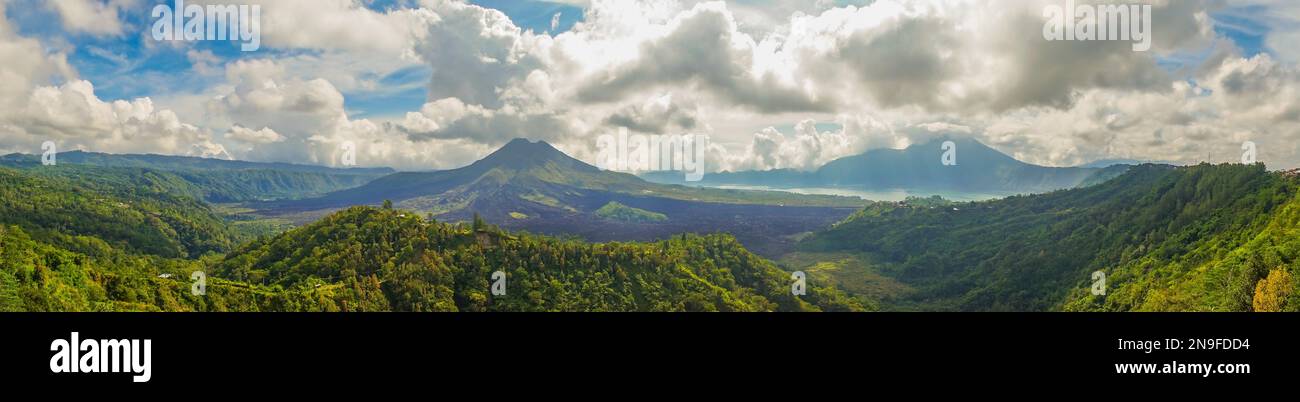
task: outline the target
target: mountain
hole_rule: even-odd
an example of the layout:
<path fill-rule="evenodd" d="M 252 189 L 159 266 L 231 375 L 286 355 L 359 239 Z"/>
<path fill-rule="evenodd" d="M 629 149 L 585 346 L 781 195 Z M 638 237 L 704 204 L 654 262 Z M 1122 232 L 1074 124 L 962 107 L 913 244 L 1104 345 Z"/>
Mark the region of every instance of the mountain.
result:
<path fill-rule="evenodd" d="M 168 171 L 134 167 L 101 167 L 71 164 L 37 168 L 0 168 L 0 311 L 856 311 L 861 309 L 995 311 L 1299 311 L 1300 301 L 1300 174 L 1268 171 L 1261 165 L 1140 166 L 1107 168 L 1116 178 L 1073 189 L 966 204 L 931 197 L 873 204 L 833 219 L 844 208 L 745 204 L 738 201 L 780 195 L 662 186 L 592 169 L 538 143 L 520 143 L 480 162 L 478 177 L 452 188 L 488 199 L 483 205 L 508 205 L 491 189 L 514 191 L 525 185 L 585 208 L 555 219 L 518 214 L 495 221 L 505 224 L 548 222 L 560 232 L 612 237 L 651 233 L 657 241 L 595 243 L 502 230 L 476 218 L 470 223 L 443 223 L 416 212 L 388 207 L 348 207 L 303 227 L 247 240 L 236 223 L 196 197 L 195 185 Z M 791 270 L 808 274 L 809 294 L 797 297 L 790 294 Z M 682 197 L 711 197 L 735 203 L 619 193 L 630 187 Z M 191 294 L 191 273 L 207 272 L 206 295 Z M 505 295 L 490 292 L 497 270 L 507 278 Z M 780 259 L 774 263 L 751 251 L 749 240 Z M 1092 293 L 1097 271 L 1104 275 L 1103 294 Z M 417 176 L 451 180 L 450 171 Z M 798 242 L 776 247 L 762 239 Z"/>
<path fill-rule="evenodd" d="M 145 168 L 170 171 L 179 170 L 273 170 L 290 172 L 371 175 L 392 174 L 393 170 L 389 168 L 334 168 L 322 166 L 267 162 L 254 162 L 195 157 L 147 154 L 113 154 L 90 152 L 77 150 L 57 153 L 57 162 L 92 166 Z M 38 155 L 12 154 L 0 157 L 0 162 L 41 162 Z"/>
<path fill-rule="evenodd" d="M 523 234 L 509 234 L 487 226 L 478 229 L 429 222 L 403 211 L 357 207 L 333 215 L 312 225 L 249 244 L 215 262 L 174 259 L 138 254 L 110 247 L 71 249 L 42 241 L 20 227 L 0 225 L 0 312 L 79 311 L 316 311 L 443 311 L 861 311 L 872 306 L 832 288 L 810 284 L 805 295 L 796 297 L 790 293 L 790 276 L 768 261 L 749 253 L 728 235 L 682 236 L 652 244 L 591 244 Z M 208 272 L 204 295 L 192 294 L 190 274 L 199 270 Z M 505 272 L 504 294 L 491 293 L 496 271 Z"/>
<path fill-rule="evenodd" d="M 787 193 L 711 189 L 651 183 L 629 174 L 605 171 L 572 158 L 546 143 L 516 139 L 470 166 L 446 171 L 399 173 L 383 177 L 359 187 L 335 192 L 319 198 L 263 203 L 254 206 L 264 215 L 309 222 L 338 209 L 356 205 L 378 206 L 389 200 L 397 206 L 448 221 L 467 221 L 477 214 L 507 228 L 553 234 L 576 235 L 591 241 L 645 241 L 661 239 L 684 232 L 711 233 L 720 231 L 737 234 L 745 245 L 764 255 L 792 243 L 789 236 L 818 229 L 845 217 L 864 203 L 860 198 L 798 195 Z M 611 213 L 612 208 L 654 219 L 621 219 L 629 213 Z"/>
<path fill-rule="evenodd" d="M 354 168 L 342 169 L 317 166 L 276 163 L 263 163 L 190 157 L 155 155 L 120 155 L 75 151 L 58 153 L 56 166 L 49 167 L 41 165 L 39 156 L 15 154 L 0 157 L 0 165 L 43 173 L 59 174 L 68 172 L 67 166 L 77 166 L 116 169 L 122 171 L 154 171 L 171 173 L 192 184 L 198 198 L 214 203 L 228 203 L 263 200 L 307 198 L 362 185 L 376 178 L 393 173 L 389 168 Z"/>
<path fill-rule="evenodd" d="M 846 262 L 839 272 L 853 272 L 857 279 L 829 271 L 843 284 L 869 277 L 873 282 L 860 286 L 868 297 L 879 298 L 887 309 L 953 310 L 1251 311 L 1261 298 L 1285 309 L 1300 309 L 1300 300 L 1289 300 L 1300 285 L 1291 279 L 1300 269 L 1300 204 L 1296 191 L 1300 182 L 1292 175 L 1267 172 L 1262 165 L 1203 165 L 1184 167 L 1142 164 L 1107 182 L 1084 188 L 984 202 L 952 204 L 938 207 L 880 203 L 870 206 L 829 229 L 810 236 L 798 245 L 800 261 L 830 257 Z M 1105 295 L 1094 296 L 1090 291 L 1097 270 L 1105 274 Z M 1277 283 L 1265 287 L 1266 277 Z"/>
<path fill-rule="evenodd" d="M 1147 164 L 1177 165 L 1175 163 L 1166 161 L 1137 160 L 1133 159 L 1103 159 L 1079 166 L 1082 168 L 1107 168 L 1121 165 L 1132 166 Z"/>
<path fill-rule="evenodd" d="M 1021 162 L 973 139 L 950 138 L 912 146 L 905 149 L 880 149 L 835 160 L 811 172 L 802 172 L 790 169 L 710 174 L 697 184 L 709 186 L 726 185 L 741 185 L 777 188 L 840 188 L 874 190 L 907 190 L 919 192 L 965 192 L 1007 195 L 1029 193 L 1039 193 L 1076 187 L 1101 170 L 1092 168 L 1066 168 L 1044 167 Z M 952 141 L 956 146 L 956 166 L 946 166 L 941 161 L 944 141 Z M 660 173 L 643 176 L 649 180 L 668 183 L 676 183 L 675 177 Z"/>
<path fill-rule="evenodd" d="M 306 227 L 244 243 L 236 249 L 235 222 L 227 222 L 208 205 L 190 196 L 190 184 L 166 172 L 132 168 L 94 168 L 76 165 L 61 165 L 39 172 L 0 167 L 0 311 L 857 311 L 871 304 L 812 282 L 806 295 L 796 297 L 790 293 L 791 277 L 726 235 L 681 235 L 656 243 L 595 244 L 502 231 L 478 221 L 473 226 L 429 222 L 407 211 L 358 207 L 334 214 Z M 491 295 L 491 273 L 507 272 L 507 295 Z M 206 295 L 191 294 L 193 272 L 207 272 Z M 47 170 L 64 169 L 59 175 Z"/>
<path fill-rule="evenodd" d="M 852 186 L 885 189 L 951 190 L 973 192 L 1034 193 L 1074 187 L 1096 172 L 1091 169 L 1042 167 L 1021 162 L 972 139 L 952 139 L 956 146 L 956 166 L 945 166 L 941 161 L 943 139 L 901 150 L 883 149 L 832 161 L 815 172 L 816 182 L 826 186 Z"/>

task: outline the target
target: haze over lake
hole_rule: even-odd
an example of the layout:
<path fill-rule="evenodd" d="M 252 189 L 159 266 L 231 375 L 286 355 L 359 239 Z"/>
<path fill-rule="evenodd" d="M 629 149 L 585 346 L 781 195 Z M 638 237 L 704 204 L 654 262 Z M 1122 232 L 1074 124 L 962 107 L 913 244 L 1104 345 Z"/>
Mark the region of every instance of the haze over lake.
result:
<path fill-rule="evenodd" d="M 831 195 L 856 197 L 871 201 L 888 201 L 893 202 L 902 201 L 911 196 L 926 197 L 937 195 L 951 201 L 965 202 L 972 201 L 983 201 L 1007 197 L 1014 194 L 998 194 L 963 192 L 936 190 L 906 190 L 902 189 L 886 190 L 874 190 L 847 188 L 805 187 L 783 188 L 763 186 L 729 185 L 723 185 L 716 188 L 743 190 L 755 190 L 778 191 L 809 195 Z"/>

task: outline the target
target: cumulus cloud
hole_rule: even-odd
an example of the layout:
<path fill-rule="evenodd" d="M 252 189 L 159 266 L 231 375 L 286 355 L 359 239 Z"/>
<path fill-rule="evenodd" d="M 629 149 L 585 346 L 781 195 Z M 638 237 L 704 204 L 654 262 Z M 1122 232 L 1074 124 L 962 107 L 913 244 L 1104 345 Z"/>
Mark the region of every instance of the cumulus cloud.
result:
<path fill-rule="evenodd" d="M 1256 142 L 1259 148 L 1259 159 L 1274 167 L 1295 166 L 1299 161 L 1294 144 L 1300 139 L 1300 120 L 1295 120 L 1300 83 L 1295 66 L 1283 66 L 1265 53 L 1250 58 L 1230 57 L 1210 69 L 1195 82 L 1177 81 L 1170 83 L 1166 91 L 1143 93 L 1113 90 L 1092 91 L 1083 95 L 1073 108 L 1003 115 L 989 121 L 984 134 L 989 142 L 1003 145 L 1020 159 L 1051 165 L 1068 165 L 1106 158 L 1148 159 L 1190 163 L 1199 161 L 1228 162 L 1240 160 L 1240 147 L 1243 141 Z"/>
<path fill-rule="evenodd" d="M 680 14 L 662 26 L 665 35 L 647 40 L 639 45 L 637 59 L 596 72 L 584 80 L 588 83 L 577 89 L 580 100 L 588 102 L 606 102 L 624 97 L 639 90 L 655 90 L 674 87 L 702 91 L 734 105 L 749 107 L 762 112 L 785 111 L 824 111 L 829 109 L 831 102 L 806 89 L 797 86 L 775 71 L 756 71 L 751 67 L 759 56 L 755 54 L 757 44 L 747 35 L 738 32 L 735 22 L 723 3 L 702 3 Z"/>
<path fill-rule="evenodd" d="M 64 27 L 73 32 L 81 32 L 96 35 L 122 35 L 124 31 L 124 24 L 119 15 L 120 10 L 138 6 L 139 0 L 61 0 L 45 2 L 46 6 L 57 13 Z"/>
<path fill-rule="evenodd" d="M 806 171 L 814 170 L 834 160 L 878 148 L 891 148 L 908 145 L 909 136 L 870 116 L 841 116 L 837 122 L 823 131 L 815 120 L 805 120 L 796 124 L 788 135 L 774 127 L 767 127 L 754 134 L 742 153 L 728 153 L 723 149 L 713 156 L 717 158 L 715 170 L 737 171 L 787 169 Z"/>
<path fill-rule="evenodd" d="M 205 75 L 226 74 L 224 82 L 198 95 L 203 106 L 190 127 L 144 100 L 105 102 L 93 97 L 93 88 L 79 83 L 61 54 L 50 52 L 39 41 L 19 37 L 0 20 L 0 101 L 6 146 L 14 133 L 50 135 L 86 130 L 87 144 L 114 144 L 114 138 L 132 138 L 132 127 L 147 122 L 175 128 L 158 135 L 208 144 L 209 131 L 238 158 L 336 165 L 342 144 L 356 144 L 359 164 L 414 169 L 447 168 L 470 162 L 514 137 L 548 140 L 579 157 L 588 158 L 597 136 L 623 129 L 652 134 L 705 134 L 712 138 L 709 166 L 715 170 L 812 169 L 832 159 L 875 148 L 901 148 L 946 133 L 972 136 L 1026 161 L 1051 165 L 1071 165 L 1103 158 L 1229 161 L 1244 140 L 1258 142 L 1262 161 L 1278 166 L 1296 166 L 1299 112 L 1294 3 L 1269 0 L 1155 0 L 1153 49 L 1135 53 L 1128 42 L 1067 42 L 1042 40 L 1043 7 L 1055 0 L 1006 2 L 878 0 L 862 6 L 840 6 L 844 2 L 776 0 L 763 4 L 657 0 L 584 0 L 585 17 L 568 31 L 554 35 L 523 30 L 501 12 L 455 0 L 424 0 L 377 12 L 359 0 L 264 2 L 264 46 L 279 51 L 225 63 L 208 53 L 192 51 L 186 56 Z M 343 94 L 383 87 L 382 76 L 415 63 L 427 70 L 427 102 L 417 110 L 385 118 L 355 118 Z M 1272 52 L 1246 58 L 1231 40 L 1215 33 L 1214 11 L 1255 6 L 1268 10 L 1264 42 Z M 47 110 L 27 107 L 39 88 Z M 192 152 L 164 142 L 155 151 Z M 1187 64 L 1170 69 L 1170 59 Z"/>
<path fill-rule="evenodd" d="M 1155 52 L 1142 53 L 1121 42 L 1049 42 L 1041 39 L 1043 1 L 993 6 L 967 1 L 918 2 L 882 0 L 863 7 L 818 4 L 787 16 L 783 23 L 761 29 L 742 29 L 731 6 L 717 2 L 606 1 L 591 2 L 585 20 L 568 32 L 553 37 L 523 32 L 497 12 L 446 0 L 424 2 L 439 14 L 468 16 L 462 24 L 434 24 L 440 39 L 423 44 L 420 54 L 437 71 L 454 72 L 464 79 L 450 80 L 436 71 L 430 86 L 430 98 L 464 111 L 458 124 L 430 115 L 430 106 L 407 120 L 442 120 L 431 129 L 409 132 L 412 138 L 481 138 L 492 142 L 513 135 L 550 136 L 562 129 L 569 138 L 585 138 L 620 127 L 648 133 L 680 133 L 698 131 L 735 142 L 740 133 L 716 133 L 710 129 L 717 116 L 787 115 L 802 121 L 800 114 L 835 118 L 876 110 L 886 116 L 889 136 L 839 142 L 869 144 L 847 147 L 857 150 L 878 145 L 905 146 L 931 135 L 914 124 L 960 117 L 979 131 L 999 123 L 999 116 L 1071 111 L 1090 94 L 1106 92 L 1136 96 L 1159 92 L 1169 97 L 1179 80 L 1158 65 L 1158 56 L 1198 49 L 1214 42 L 1205 2 L 1156 2 Z M 793 141 L 758 128 L 759 133 L 716 165 L 755 168 L 803 167 L 837 152 L 819 153 L 822 136 L 797 132 Z M 700 101 L 683 110 L 673 103 L 642 102 L 667 94 Z M 1061 163 L 1072 158 L 1058 149 L 1042 162 Z M 521 121 L 536 125 L 541 130 L 519 131 Z M 1088 144 L 1102 144 L 1094 134 Z"/>
<path fill-rule="evenodd" d="M 430 13 L 415 9 L 400 9 L 381 12 L 366 7 L 367 1 L 353 0 L 242 0 L 238 4 L 259 5 L 261 9 L 261 26 L 264 46 L 286 49 L 307 49 L 323 51 L 345 51 L 375 55 L 399 56 L 409 52 L 423 19 Z M 206 5 L 211 4 L 231 4 L 225 0 L 188 0 L 186 4 Z"/>
<path fill-rule="evenodd" d="M 255 130 L 236 125 L 234 126 L 226 133 L 225 137 L 235 141 L 253 144 L 266 144 L 284 141 L 283 136 L 268 127 L 265 127 L 259 130 Z"/>
<path fill-rule="evenodd" d="M 688 132 L 697 128 L 699 121 L 698 111 L 694 105 L 675 102 L 671 94 L 651 98 L 643 103 L 629 105 L 617 111 L 605 120 L 608 125 L 627 128 L 639 132 L 655 134 L 661 134 L 672 131 L 679 132 Z"/>
<path fill-rule="evenodd" d="M 0 18 L 0 58 L 6 61 L 0 65 L 0 150 L 15 152 L 38 152 L 43 141 L 53 141 L 62 149 L 84 149 L 107 152 L 149 152 L 220 157 L 228 156 L 220 145 L 213 143 L 205 131 L 195 126 L 181 122 L 173 111 L 157 109 L 149 97 L 128 101 L 103 101 L 96 95 L 92 83 L 77 78 L 76 71 L 67 63 L 65 53 L 48 53 L 38 40 L 19 36 L 10 25 L 7 18 Z M 0 0 L 0 15 L 5 15 L 6 2 Z"/>
<path fill-rule="evenodd" d="M 61 53 L 47 54 L 44 48 L 38 40 L 19 36 L 6 18 L 0 18 L 0 60 L 5 60 L 0 65 L 0 116 L 20 105 L 27 94 L 36 86 L 47 83 L 54 79 L 66 79 L 76 77 L 75 70 L 66 62 L 66 55 Z M 0 0 L 0 17 L 6 16 L 7 0 Z"/>
<path fill-rule="evenodd" d="M 796 125 L 794 135 L 789 138 L 774 128 L 768 128 L 755 134 L 748 150 L 748 154 L 751 158 L 736 166 L 737 170 L 760 170 L 783 169 L 813 170 L 834 159 L 852 154 L 855 150 L 853 144 L 853 139 L 840 132 L 819 132 L 812 121 L 805 121 Z"/>
<path fill-rule="evenodd" d="M 146 98 L 129 101 L 104 102 L 97 97 L 90 81 L 77 80 L 58 86 L 44 86 L 34 89 L 26 106 L 10 114 L 6 119 L 8 123 L 2 130 L 7 143 L 24 144 L 30 149 L 36 149 L 43 141 L 53 141 L 64 149 L 82 149 L 118 153 L 148 153 L 152 152 L 210 157 L 228 157 L 223 148 L 212 142 L 207 133 L 195 126 L 181 122 L 174 113 L 168 110 L 156 110 L 151 100 Z"/>
<path fill-rule="evenodd" d="M 523 111 L 510 106 L 499 109 L 490 109 L 477 105 L 466 105 L 456 98 L 446 98 L 426 105 L 417 113 L 409 113 L 403 124 L 394 124 L 390 126 L 403 133 L 412 141 L 424 141 L 434 139 L 460 139 L 477 141 L 489 144 L 500 144 L 515 138 L 529 138 L 555 141 L 563 139 L 575 130 L 561 117 L 553 113 L 537 111 L 533 112 Z"/>
<path fill-rule="evenodd" d="M 537 48 L 545 37 L 523 32 L 504 14 L 499 11 L 449 0 L 426 0 L 423 5 L 430 8 L 435 14 L 415 46 L 418 56 L 432 67 L 432 76 L 429 82 L 429 100 L 455 97 L 468 104 L 482 105 L 493 109 L 501 107 L 503 103 L 500 97 L 504 88 L 526 78 L 532 71 L 541 67 L 540 61 L 528 51 Z"/>
<path fill-rule="evenodd" d="M 437 109 L 437 102 L 426 106 L 426 113 L 445 120 L 420 121 L 413 116 L 406 123 L 398 124 L 351 118 L 345 109 L 343 95 L 328 80 L 296 78 L 281 64 L 273 60 L 260 59 L 234 62 L 227 65 L 227 82 L 206 106 L 213 125 L 229 127 L 224 138 L 232 142 L 232 148 L 241 158 L 257 161 L 291 161 L 341 167 L 345 150 L 356 151 L 356 164 L 363 166 L 385 166 L 408 170 L 450 169 L 471 162 L 488 148 L 484 143 L 455 138 L 426 138 L 409 135 L 412 131 L 424 132 L 461 121 L 474 112 L 462 104 Z M 255 130 L 246 127 L 263 127 Z"/>

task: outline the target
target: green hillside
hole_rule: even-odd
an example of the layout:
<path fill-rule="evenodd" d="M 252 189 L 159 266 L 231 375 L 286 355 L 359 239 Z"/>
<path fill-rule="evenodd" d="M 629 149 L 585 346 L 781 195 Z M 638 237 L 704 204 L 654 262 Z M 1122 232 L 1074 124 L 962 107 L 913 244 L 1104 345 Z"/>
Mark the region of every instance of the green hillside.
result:
<path fill-rule="evenodd" d="M 790 295 L 791 278 L 770 262 L 750 253 L 729 235 L 681 236 L 663 242 L 594 244 L 525 234 L 510 234 L 479 223 L 476 228 L 425 221 L 411 212 L 355 206 L 312 225 L 249 243 L 226 255 L 239 235 L 211 207 L 191 197 L 192 185 L 172 174 L 137 168 L 90 168 L 67 165 L 40 172 L 0 168 L 0 311 L 827 311 L 862 310 L 863 304 L 831 289 L 811 285 L 807 296 Z M 490 296 L 491 274 L 497 270 L 506 271 L 508 282 L 506 296 Z M 206 295 L 191 294 L 191 273 L 206 271 Z"/>
<path fill-rule="evenodd" d="M 362 185 L 393 172 L 390 168 L 344 169 L 277 163 L 261 163 L 200 158 L 156 155 L 116 155 L 73 151 L 58 154 L 57 166 L 41 166 L 38 156 L 17 154 L 0 157 L 0 165 L 44 175 L 60 175 L 93 171 L 130 172 L 149 172 L 173 175 L 191 185 L 186 190 L 192 197 L 209 202 L 224 203 L 308 198 Z"/>
<path fill-rule="evenodd" d="M 666 215 L 659 213 L 632 207 L 616 202 L 611 202 L 602 207 L 595 212 L 597 216 L 608 219 L 626 222 L 662 222 L 668 219 Z"/>
<path fill-rule="evenodd" d="M 304 286 L 351 289 L 377 284 L 392 311 L 843 311 L 863 309 L 859 303 L 834 290 L 813 286 L 805 297 L 791 296 L 790 277 L 771 263 L 746 251 L 733 237 L 723 235 L 703 236 L 688 235 L 656 243 L 623 243 L 595 244 L 522 234 L 510 234 L 477 223 L 478 228 L 432 222 L 401 210 L 354 207 L 326 218 L 318 223 L 242 247 L 214 267 L 218 276 L 234 280 L 293 288 Z M 506 273 L 506 296 L 492 296 L 492 275 L 497 269 Z M 341 310 L 367 309 L 346 298 L 333 299 Z"/>
<path fill-rule="evenodd" d="M 602 222 L 569 221 L 562 231 L 585 230 L 611 233 L 668 233 L 654 241 L 596 243 L 496 229 L 483 222 L 449 224 L 391 206 L 348 208 L 286 233 L 282 221 L 259 221 L 228 205 L 216 208 L 200 200 L 205 192 L 179 174 L 147 168 L 68 165 L 27 169 L 0 168 L 0 311 L 853 311 L 858 310 L 1299 311 L 1300 205 L 1295 174 L 1267 172 L 1262 165 L 1140 166 L 1114 170 L 1118 177 L 1082 188 L 976 203 L 956 203 L 938 198 L 874 203 L 828 229 L 789 238 L 799 251 L 780 257 L 780 266 L 751 253 L 731 234 L 769 236 L 761 230 L 727 229 L 726 219 L 744 219 L 758 229 L 800 209 L 770 206 L 762 208 L 594 195 L 571 187 L 546 187 L 587 180 L 571 174 L 549 178 L 508 168 L 529 161 L 512 158 L 476 177 L 474 189 L 498 188 L 473 194 L 478 206 L 518 207 L 503 224 L 547 219 L 546 213 L 573 202 Z M 697 235 L 661 222 L 620 222 L 658 217 L 658 213 L 711 227 L 724 234 Z M 792 296 L 790 270 L 809 274 L 809 294 Z M 206 295 L 192 295 L 190 273 L 207 272 Z M 1106 274 L 1105 296 L 1089 293 L 1095 271 Z M 491 293 L 496 271 L 506 273 L 505 295 Z M 568 173 L 581 168 L 545 157 L 543 164 Z M 506 191 L 519 186 L 539 191 L 524 194 Z M 787 218 L 807 221 L 820 215 L 791 215 Z M 521 201 L 551 208 L 521 207 Z"/>
<path fill-rule="evenodd" d="M 1300 202 L 1296 198 L 1296 179 L 1265 171 L 1262 165 L 1204 165 L 1181 168 L 1144 164 L 1106 183 L 1086 188 L 995 201 L 936 207 L 881 204 L 866 208 L 840 224 L 803 241 L 799 249 L 812 253 L 852 252 L 862 255 L 870 272 L 899 281 L 912 291 L 886 308 L 968 310 L 1250 311 L 1258 286 L 1273 270 L 1295 274 L 1300 245 L 1295 239 Z M 1107 272 L 1107 294 L 1103 297 L 1089 294 L 1093 271 Z M 1288 299 L 1295 282 L 1272 285 Z M 1293 311 L 1300 306 L 1290 301 L 1283 307 Z"/>
<path fill-rule="evenodd" d="M 206 253 L 227 251 L 234 245 L 237 236 L 209 206 L 192 197 L 196 190 L 193 185 L 174 175 L 148 170 L 121 168 L 78 168 L 71 165 L 46 168 L 42 173 L 0 168 L 0 225 L 15 225 L 48 242 L 61 245 L 74 236 L 88 236 L 100 239 L 112 246 L 141 253 L 169 257 L 196 257 Z"/>

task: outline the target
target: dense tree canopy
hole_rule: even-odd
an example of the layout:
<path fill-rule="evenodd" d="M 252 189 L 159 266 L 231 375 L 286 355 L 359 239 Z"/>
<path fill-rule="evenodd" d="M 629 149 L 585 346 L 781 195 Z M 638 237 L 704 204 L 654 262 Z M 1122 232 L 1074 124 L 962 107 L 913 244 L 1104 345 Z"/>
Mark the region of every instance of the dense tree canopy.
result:
<path fill-rule="evenodd" d="M 1257 284 L 1275 267 L 1291 272 L 1299 270 L 1300 242 L 1300 200 L 1296 199 L 1296 179 L 1265 171 L 1262 165 L 1204 165 L 1178 168 L 1146 164 L 1105 183 L 1086 188 L 986 202 L 933 206 L 878 204 L 867 208 L 834 227 L 801 243 L 804 251 L 852 251 L 871 255 L 875 270 L 917 288 L 908 300 L 916 307 L 930 309 L 989 310 L 1250 311 Z M 1089 291 L 1093 271 L 1106 273 L 1106 294 L 1095 296 Z"/>
<path fill-rule="evenodd" d="M 683 236 L 656 243 L 597 244 L 505 232 L 479 219 L 472 225 L 437 223 L 394 208 L 356 207 L 331 215 L 312 225 L 249 243 L 224 256 L 238 237 L 220 215 L 196 198 L 189 183 L 165 172 L 131 168 L 83 168 L 58 166 L 59 171 L 34 172 L 0 168 L 0 311 L 778 311 L 846 311 L 863 309 L 862 303 L 838 291 L 813 284 L 806 295 L 792 296 L 790 276 L 768 261 L 751 254 L 729 235 Z M 195 294 L 193 272 L 204 271 L 204 294 Z M 491 292 L 499 271 L 504 274 L 503 295 Z"/>
<path fill-rule="evenodd" d="M 746 251 L 733 237 L 724 235 L 687 235 L 656 243 L 620 243 L 596 244 L 525 234 L 510 234 L 480 222 L 471 226 L 436 223 L 400 210 L 354 207 L 301 229 L 242 247 L 214 267 L 219 276 L 239 281 L 293 288 L 309 284 L 323 288 L 376 283 L 390 304 L 382 308 L 403 311 L 777 311 L 860 310 L 862 306 L 836 290 L 814 286 L 805 297 L 791 295 L 791 278 L 771 263 Z M 507 279 L 504 296 L 490 293 L 495 271 L 502 271 Z M 336 300 L 343 311 L 360 309 L 344 296 Z"/>

